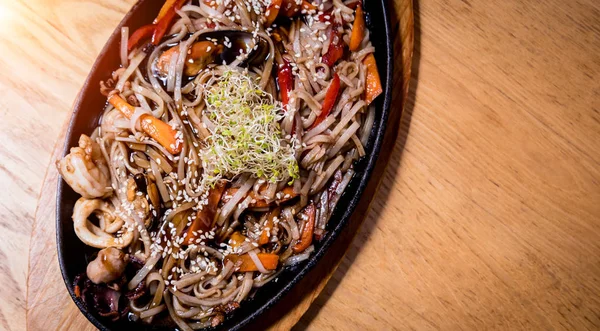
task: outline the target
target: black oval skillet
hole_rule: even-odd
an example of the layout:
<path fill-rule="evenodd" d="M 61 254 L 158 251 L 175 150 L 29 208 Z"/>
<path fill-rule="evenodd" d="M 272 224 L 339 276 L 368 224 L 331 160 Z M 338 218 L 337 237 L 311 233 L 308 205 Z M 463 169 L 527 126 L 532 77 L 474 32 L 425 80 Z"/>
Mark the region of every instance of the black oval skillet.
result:
<path fill-rule="evenodd" d="M 364 7 L 371 40 L 376 50 L 375 55 L 382 82 L 384 93 L 375 100 L 376 116 L 369 141 L 366 147 L 367 155 L 355 164 L 356 173 L 343 194 L 328 223 L 328 235 L 320 242 L 315 244 L 315 251 L 308 260 L 283 271 L 276 282 L 271 282 L 258 290 L 252 299 L 242 302 L 241 307 L 228 317 L 218 329 L 237 330 L 256 318 L 275 304 L 316 265 L 347 223 L 372 173 L 381 145 L 385 130 L 391 102 L 393 61 L 392 34 L 386 0 L 364 0 Z M 153 20 L 164 2 L 157 0 L 140 0 L 129 11 L 110 37 L 93 66 L 74 104 L 74 109 L 67 132 L 63 155 L 68 153 L 69 148 L 76 145 L 81 133 L 90 134 L 97 125 L 106 101 L 99 91 L 99 82 L 109 76 L 112 71 L 120 65 L 119 53 L 120 31 L 122 26 L 128 26 L 131 32 Z M 75 303 L 91 323 L 101 330 L 158 330 L 166 328 L 158 326 L 149 326 L 125 321 L 113 322 L 97 315 L 86 308 L 79 299 L 75 297 L 73 283 L 75 276 L 85 270 L 89 258 L 96 251 L 83 244 L 74 233 L 71 217 L 74 205 L 79 197 L 62 179 L 58 184 L 57 197 L 57 234 L 58 256 L 62 275 L 68 290 Z"/>

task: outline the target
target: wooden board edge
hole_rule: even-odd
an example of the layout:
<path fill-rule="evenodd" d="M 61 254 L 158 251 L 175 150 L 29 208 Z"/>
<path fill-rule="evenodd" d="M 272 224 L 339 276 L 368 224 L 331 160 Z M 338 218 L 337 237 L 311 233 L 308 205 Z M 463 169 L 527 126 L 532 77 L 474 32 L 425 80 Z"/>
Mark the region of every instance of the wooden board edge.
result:
<path fill-rule="evenodd" d="M 294 304 L 280 304 L 266 314 L 267 324 L 261 317 L 260 321 L 262 325 L 269 325 L 273 329 L 289 329 L 294 326 L 319 295 L 340 264 L 368 211 L 375 192 L 380 184 L 396 140 L 403 114 L 403 109 L 408 95 L 413 53 L 414 37 L 414 21 L 412 0 L 401 1 L 400 7 L 391 12 L 394 29 L 400 23 L 399 33 L 394 39 L 394 48 L 402 52 L 401 63 L 395 63 L 393 82 L 402 86 L 401 93 L 394 93 L 391 105 L 398 104 L 403 105 L 390 113 L 389 126 L 383 141 L 382 150 L 370 182 L 365 191 L 348 225 L 320 263 L 323 268 L 316 267 L 281 302 Z M 47 329 L 57 328 L 67 320 L 71 326 L 94 329 L 71 301 L 64 287 L 57 262 L 55 236 L 55 204 L 58 173 L 54 165 L 56 159 L 61 156 L 65 134 L 69 120 L 67 118 L 55 145 L 39 196 L 32 229 L 32 238 L 29 250 L 27 281 L 26 308 L 27 329 L 35 329 L 43 326 Z M 64 299 L 68 300 L 66 311 L 53 317 L 54 321 L 48 324 L 40 324 L 36 317 L 47 319 L 48 314 L 39 315 L 35 308 L 40 305 L 65 306 Z M 61 292 L 48 296 L 48 282 L 59 283 L 54 285 L 60 287 Z M 296 293 L 298 289 L 309 287 L 313 290 Z M 35 240 L 42 235 L 46 240 Z"/>

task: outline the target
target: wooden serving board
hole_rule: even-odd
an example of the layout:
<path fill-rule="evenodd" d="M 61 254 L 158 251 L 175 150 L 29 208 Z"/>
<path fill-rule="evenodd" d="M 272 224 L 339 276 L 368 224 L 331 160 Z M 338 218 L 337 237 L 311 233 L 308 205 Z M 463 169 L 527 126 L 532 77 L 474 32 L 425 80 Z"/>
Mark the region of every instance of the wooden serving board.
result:
<path fill-rule="evenodd" d="M 283 330 L 291 329 L 300 319 L 320 293 L 336 269 L 358 230 L 372 201 L 393 149 L 400 126 L 404 103 L 407 98 L 410 79 L 414 41 L 414 20 L 412 0 L 395 0 L 389 7 L 394 35 L 394 67 L 392 108 L 386 133 L 380 155 L 370 182 L 348 225 L 317 266 L 301 281 L 276 306 L 250 325 L 249 329 L 268 327 L 272 329 Z M 55 223 L 56 193 L 58 178 L 55 162 L 61 156 L 68 120 L 63 125 L 63 131 L 55 144 L 51 160 L 48 167 L 40 195 L 33 225 L 29 255 L 29 271 L 27 277 L 27 329 L 32 330 L 95 330 L 94 326 L 81 314 L 69 296 L 61 276 L 57 258 Z"/>

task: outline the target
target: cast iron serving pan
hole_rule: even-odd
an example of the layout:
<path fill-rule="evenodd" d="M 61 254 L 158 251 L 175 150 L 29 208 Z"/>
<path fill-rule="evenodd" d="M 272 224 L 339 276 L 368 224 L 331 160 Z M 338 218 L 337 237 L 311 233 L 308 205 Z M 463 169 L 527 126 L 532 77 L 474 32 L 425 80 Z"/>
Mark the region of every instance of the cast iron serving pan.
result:
<path fill-rule="evenodd" d="M 309 259 L 283 271 L 276 282 L 271 282 L 259 289 L 254 297 L 242 302 L 240 307 L 219 326 L 220 329 L 236 330 L 241 328 L 252 320 L 259 318 L 261 314 L 274 305 L 317 264 L 347 223 L 372 173 L 385 131 L 390 106 L 392 86 L 392 40 L 388 10 L 386 6 L 386 0 L 364 0 L 367 26 L 370 31 L 370 39 L 376 50 L 375 55 L 381 78 L 384 92 L 375 102 L 376 108 L 376 117 L 366 149 L 367 154 L 355 164 L 355 174 L 338 203 L 327 226 L 328 234 L 325 239 L 315 245 L 315 251 Z M 133 31 L 153 20 L 164 1 L 160 0 L 139 0 L 127 14 L 110 37 L 96 61 L 74 104 L 74 109 L 67 132 L 63 155 L 67 154 L 70 147 L 75 146 L 81 133 L 90 134 L 97 125 L 107 99 L 99 93 L 99 82 L 109 76 L 112 71 L 120 65 L 119 53 L 120 31 L 122 26 L 127 26 Z M 95 250 L 83 244 L 76 236 L 71 218 L 74 205 L 79 196 L 63 181 L 59 181 L 57 193 L 57 234 L 58 256 L 63 278 L 70 295 L 83 314 L 100 330 L 167 330 L 164 326 L 155 325 L 151 326 L 125 321 L 113 322 L 87 310 L 80 300 L 75 297 L 73 283 L 75 276 L 85 270 L 89 258 Z"/>

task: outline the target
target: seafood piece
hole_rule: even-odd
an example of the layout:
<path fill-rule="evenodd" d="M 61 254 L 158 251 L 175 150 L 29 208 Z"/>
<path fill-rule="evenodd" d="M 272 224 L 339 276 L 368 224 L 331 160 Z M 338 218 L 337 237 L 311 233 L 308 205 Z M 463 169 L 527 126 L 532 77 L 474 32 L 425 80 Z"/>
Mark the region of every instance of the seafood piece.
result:
<path fill-rule="evenodd" d="M 110 282 L 118 278 L 122 275 L 129 260 L 128 256 L 118 249 L 113 247 L 108 247 L 99 251 L 97 257 L 87 265 L 86 273 L 89 279 L 95 284 L 106 283 Z"/>
<path fill-rule="evenodd" d="M 270 51 L 269 42 L 259 35 L 255 36 L 250 32 L 234 30 L 218 30 L 202 34 L 201 38 L 207 39 L 209 38 L 218 45 L 224 44 L 225 46 L 220 54 L 220 62 L 230 63 L 240 58 L 240 54 L 244 54 L 241 57 L 241 65 L 248 65 L 264 63 L 265 60 L 269 57 Z"/>
<path fill-rule="evenodd" d="M 194 76 L 204 69 L 210 64 L 215 63 L 231 63 L 239 59 L 243 65 L 261 63 L 268 57 L 270 48 L 268 42 L 259 36 L 255 36 L 251 33 L 243 31 L 231 30 L 218 30 L 204 33 L 197 39 L 202 41 L 194 42 L 188 50 L 186 55 L 184 73 L 188 76 Z M 169 66 L 175 61 L 172 57 L 178 55 L 180 47 L 174 46 L 163 52 L 156 62 L 156 69 L 163 76 L 167 75 L 169 71 Z"/>
<path fill-rule="evenodd" d="M 98 198 L 108 196 L 112 191 L 110 180 L 110 173 L 106 161 L 101 153 L 100 146 L 94 142 L 86 134 L 81 134 L 79 141 L 79 146 L 71 148 L 69 154 L 56 163 L 59 172 L 63 178 L 71 188 L 85 198 Z"/>
<path fill-rule="evenodd" d="M 114 208 L 107 202 L 100 199 L 92 199 L 80 198 L 75 204 L 72 218 L 74 223 L 74 229 L 76 234 L 81 241 L 90 246 L 98 248 L 114 247 L 121 248 L 128 246 L 133 239 L 134 233 L 127 228 L 121 236 L 116 237 L 89 221 L 88 217 L 93 214 L 100 214 L 104 219 L 108 219 L 104 214 L 108 214 L 114 217 Z"/>
<path fill-rule="evenodd" d="M 223 49 L 223 45 L 216 45 L 209 41 L 200 41 L 192 44 L 192 46 L 188 49 L 185 61 L 185 66 L 184 73 L 188 76 L 194 76 L 196 75 L 210 64 L 215 62 L 217 56 Z M 174 46 L 162 53 L 156 64 L 157 69 L 161 74 L 166 75 L 168 72 L 169 66 L 174 55 L 178 54 L 179 50 L 179 46 Z"/>

